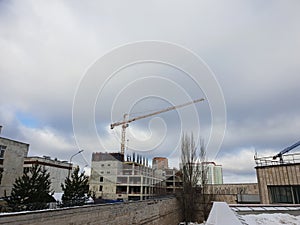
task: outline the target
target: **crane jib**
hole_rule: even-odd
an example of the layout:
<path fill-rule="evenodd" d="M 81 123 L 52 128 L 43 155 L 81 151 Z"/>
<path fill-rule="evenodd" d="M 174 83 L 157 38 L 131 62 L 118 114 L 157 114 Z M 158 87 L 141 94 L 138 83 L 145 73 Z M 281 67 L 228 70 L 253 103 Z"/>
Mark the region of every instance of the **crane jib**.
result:
<path fill-rule="evenodd" d="M 300 141 L 296 142 L 298 143 L 293 144 L 293 145 L 286 148 L 279 153 L 284 154 L 297 147 L 300 145 Z"/>
<path fill-rule="evenodd" d="M 278 155 L 273 156 L 273 159 L 275 159 L 279 157 L 280 162 L 283 163 L 283 154 L 287 153 L 293 149 L 299 146 L 300 145 L 300 141 L 298 141 L 298 142 L 284 149 L 277 154 Z"/>
<path fill-rule="evenodd" d="M 130 123 L 137 120 L 145 118 L 162 113 L 170 111 L 175 109 L 184 107 L 194 103 L 195 103 L 206 100 L 203 98 L 195 100 L 191 102 L 190 102 L 175 106 L 172 106 L 162 110 L 148 114 L 137 117 L 131 119 L 125 120 L 111 124 L 111 129 L 112 129 L 117 126 L 124 125 L 122 124 Z"/>
<path fill-rule="evenodd" d="M 122 129 L 121 146 L 121 154 L 125 155 L 124 154 L 125 148 L 125 135 L 126 127 L 127 129 L 129 123 L 134 121 L 149 117 L 162 113 L 170 111 L 176 109 L 180 108 L 205 100 L 206 99 L 202 98 L 189 102 L 185 103 L 180 105 L 168 107 L 168 108 L 155 112 L 140 116 L 130 119 L 126 119 L 128 115 L 129 114 L 124 114 L 123 121 L 118 122 L 111 124 L 111 129 L 115 128 L 114 127 L 122 125 Z"/>

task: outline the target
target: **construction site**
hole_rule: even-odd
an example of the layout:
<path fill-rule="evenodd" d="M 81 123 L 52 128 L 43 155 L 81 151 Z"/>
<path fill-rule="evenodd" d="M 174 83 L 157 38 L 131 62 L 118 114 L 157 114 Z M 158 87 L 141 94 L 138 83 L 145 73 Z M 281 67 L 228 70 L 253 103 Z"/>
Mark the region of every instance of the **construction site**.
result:
<path fill-rule="evenodd" d="M 121 143 L 120 152 L 110 153 L 94 152 L 92 156 L 91 174 L 90 181 L 90 190 L 94 193 L 96 198 L 121 201 L 142 200 L 148 199 L 154 196 L 170 194 L 175 194 L 182 185 L 179 170 L 174 168 L 169 168 L 168 163 L 168 159 L 165 157 L 154 157 L 152 161 L 152 166 L 148 165 L 148 159 L 138 154 L 129 155 L 125 153 L 126 145 L 126 129 L 132 122 L 184 107 L 203 101 L 205 100 L 203 98 L 175 106 L 170 107 L 143 115 L 137 117 L 129 118 L 130 114 L 124 113 L 122 121 L 116 122 L 110 125 L 111 129 L 121 126 Z M 210 180 L 212 184 L 214 179 L 213 177 L 217 172 L 212 171 L 214 167 L 210 166 L 211 170 Z M 222 183 L 222 172 L 218 172 L 220 178 L 217 180 Z"/>
<path fill-rule="evenodd" d="M 110 124 L 111 130 L 121 125 L 121 143 L 120 152 L 116 153 L 105 153 L 97 152 L 93 153 L 92 161 L 91 190 L 95 192 L 97 197 L 104 198 L 122 200 L 142 200 L 147 199 L 155 195 L 168 194 L 175 194 L 178 189 L 182 186 L 182 181 L 180 175 L 179 170 L 168 168 L 167 158 L 159 157 L 162 161 L 158 164 L 153 163 L 153 167 L 148 166 L 148 158 L 147 160 L 141 156 L 125 156 L 126 142 L 126 129 L 132 122 L 194 104 L 205 100 L 202 98 L 179 105 L 170 107 L 154 112 L 136 117 L 130 118 L 130 114 L 124 114 L 122 121 L 117 122 Z M 285 148 L 276 155 L 260 157 L 254 156 L 256 167 L 257 183 L 228 185 L 223 185 L 222 167 L 217 165 L 213 162 L 209 170 L 209 162 L 204 162 L 207 163 L 209 186 L 205 194 L 213 194 L 215 199 L 229 203 L 276 204 L 300 204 L 300 153 L 290 153 L 300 145 L 300 141 L 290 146 Z"/>

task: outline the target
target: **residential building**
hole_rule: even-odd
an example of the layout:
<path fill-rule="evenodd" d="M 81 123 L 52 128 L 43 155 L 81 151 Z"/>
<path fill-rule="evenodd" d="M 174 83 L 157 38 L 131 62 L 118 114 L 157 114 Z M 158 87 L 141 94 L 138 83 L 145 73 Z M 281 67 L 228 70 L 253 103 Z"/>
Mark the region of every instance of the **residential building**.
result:
<path fill-rule="evenodd" d="M 6 138 L 0 137 L 0 197 L 9 196 L 11 192 L 13 185 L 15 182 L 16 178 L 20 177 L 23 173 L 23 168 L 24 158 L 27 156 L 29 148 L 29 144 Z"/>
<path fill-rule="evenodd" d="M 193 165 L 192 165 L 195 171 L 195 172 L 198 171 L 197 173 L 201 173 L 202 170 L 206 171 L 206 184 L 223 184 L 223 179 L 222 166 L 220 165 L 218 165 L 214 162 L 202 162 L 198 163 L 193 163 Z M 199 179 L 198 184 L 201 185 L 202 181 L 201 182 L 202 177 L 203 176 L 199 175 Z M 181 163 L 180 162 L 180 166 L 181 170 L 183 168 L 183 164 Z"/>
<path fill-rule="evenodd" d="M 90 189 L 97 198 L 124 200 L 141 200 L 146 199 L 160 192 L 161 189 L 164 185 L 164 180 L 161 172 L 153 169 L 145 163 L 141 164 L 133 161 L 124 161 L 124 156 L 120 153 L 108 153 L 97 152 L 92 155 L 90 183 Z"/>
<path fill-rule="evenodd" d="M 223 179 L 222 166 L 220 165 L 218 165 L 214 162 L 203 162 L 204 166 L 205 164 L 204 168 L 207 168 L 207 183 L 210 184 L 223 184 Z"/>
<path fill-rule="evenodd" d="M 51 187 L 51 191 L 53 191 L 57 193 L 63 192 L 61 186 L 61 185 L 65 180 L 71 172 L 72 166 L 72 164 L 66 161 L 61 161 L 56 159 L 52 159 L 48 156 L 40 157 L 35 156 L 33 157 L 26 157 L 24 160 L 24 171 L 26 171 L 31 167 L 34 165 L 40 165 L 50 173 Z"/>

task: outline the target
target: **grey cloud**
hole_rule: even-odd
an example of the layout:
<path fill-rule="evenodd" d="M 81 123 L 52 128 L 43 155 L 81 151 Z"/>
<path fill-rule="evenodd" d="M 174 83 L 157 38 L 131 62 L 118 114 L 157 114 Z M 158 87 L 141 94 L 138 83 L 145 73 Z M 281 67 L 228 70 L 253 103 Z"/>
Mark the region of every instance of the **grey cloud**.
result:
<path fill-rule="evenodd" d="M 31 152 L 35 154 L 48 154 L 66 159 L 78 148 L 72 129 L 72 109 L 73 99 L 82 77 L 95 60 L 115 47 L 128 42 L 149 39 L 163 40 L 177 43 L 187 47 L 202 57 L 215 74 L 223 90 L 226 104 L 228 117 L 227 132 L 217 160 L 224 163 L 224 172 L 227 180 L 253 181 L 253 169 L 249 166 L 234 173 L 228 166 L 229 162 L 222 157 L 231 152 L 239 153 L 244 148 L 255 148 L 263 153 L 266 148 L 275 152 L 297 140 L 299 131 L 299 75 L 300 29 L 298 24 L 300 5 L 298 1 L 285 2 L 281 1 L 264 2 L 258 1 L 227 1 L 223 3 L 216 1 L 192 1 L 188 2 L 170 1 L 133 2 L 132 4 L 91 1 L 84 3 L 80 1 L 53 1 L 49 2 L 21 1 L 0 1 L 0 76 L 2 82 L 0 100 L 0 121 L 4 126 L 3 135 L 31 143 Z M 115 138 L 105 129 L 111 121 L 111 108 L 112 102 L 123 86 L 140 75 L 130 75 L 134 70 L 129 70 L 126 78 L 114 80 L 96 105 L 95 112 L 98 131 L 113 150 L 118 150 L 120 143 L 109 141 Z M 181 74 L 169 69 L 160 67 L 152 70 L 153 74 L 165 75 L 180 84 L 194 99 L 203 94 Z M 206 102 L 197 106 L 202 129 L 202 134 L 207 140 L 211 122 L 209 106 Z M 178 141 L 178 114 L 174 112 L 162 116 L 168 126 L 168 138 L 170 142 Z M 89 143 L 84 154 L 88 160 L 92 151 L 97 151 L 97 140 L 91 138 L 89 133 L 82 133 Z M 37 127 L 27 127 L 17 116 L 20 112 L 38 120 Z M 133 124 L 133 129 L 147 133 L 149 119 Z M 165 103 L 153 101 L 149 107 L 134 107 L 137 110 L 159 109 L 165 107 Z M 124 110 L 129 106 L 124 102 L 119 102 L 113 119 L 121 118 Z M 138 96 L 143 90 L 140 85 L 130 92 L 126 92 L 127 96 Z M 169 154 L 168 144 L 166 143 L 153 153 Z M 244 154 L 245 160 L 252 160 L 250 154 Z M 195 128 L 191 122 L 186 123 L 191 129 Z M 135 71 L 141 74 L 145 66 Z M 86 115 L 83 107 L 81 117 Z M 172 161 L 176 162 L 175 156 L 171 155 Z"/>

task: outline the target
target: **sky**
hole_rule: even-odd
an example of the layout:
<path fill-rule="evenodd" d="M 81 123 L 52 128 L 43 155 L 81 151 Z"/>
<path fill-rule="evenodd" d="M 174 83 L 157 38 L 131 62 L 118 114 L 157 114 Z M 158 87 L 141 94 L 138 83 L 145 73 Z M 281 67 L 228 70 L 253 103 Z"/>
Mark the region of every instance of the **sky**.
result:
<path fill-rule="evenodd" d="M 298 85 L 300 81 L 300 13 L 300 2 L 296 0 L 242 1 L 235 0 L 223 1 L 87 1 L 14 1 L 0 0 L 0 76 L 1 80 L 0 111 L 0 123 L 3 127 L 1 136 L 21 141 L 30 144 L 29 156 L 47 156 L 69 161 L 72 155 L 83 149 L 82 153 L 73 157 L 72 162 L 90 169 L 92 152 L 115 152 L 120 150 L 120 126 L 110 130 L 110 124 L 122 120 L 124 112 L 132 118 L 201 98 L 205 101 L 180 109 L 132 122 L 126 130 L 126 153 L 136 152 L 149 158 L 156 156 L 168 157 L 170 166 L 178 168 L 180 157 L 180 140 L 183 132 L 193 133 L 198 143 L 200 137 L 207 148 L 209 160 L 223 166 L 224 183 L 256 182 L 254 155 L 271 156 L 299 140 L 300 120 L 300 98 Z M 171 64 L 172 60 L 178 64 Z"/>

